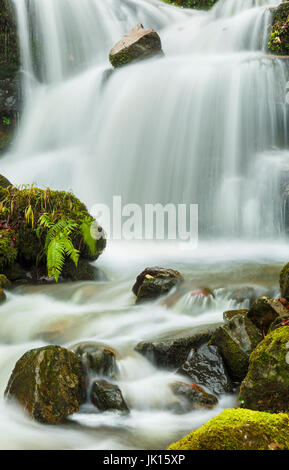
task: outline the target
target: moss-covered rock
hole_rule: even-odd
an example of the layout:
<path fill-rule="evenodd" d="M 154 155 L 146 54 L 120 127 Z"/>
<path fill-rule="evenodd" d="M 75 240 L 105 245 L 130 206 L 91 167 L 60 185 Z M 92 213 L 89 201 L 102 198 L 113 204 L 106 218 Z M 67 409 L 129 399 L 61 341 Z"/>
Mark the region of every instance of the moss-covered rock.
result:
<path fill-rule="evenodd" d="M 279 316 L 283 316 L 287 314 L 287 310 L 284 306 L 279 300 L 273 299 L 267 296 L 263 296 L 256 300 L 252 305 L 249 310 L 247 316 L 262 332 L 267 333 L 271 323 Z"/>
<path fill-rule="evenodd" d="M 112 348 L 103 344 L 90 341 L 78 343 L 70 347 L 70 351 L 71 350 L 81 358 L 83 363 L 87 369 L 90 375 L 98 375 L 112 378 L 116 377 L 118 370 L 116 362 L 117 352 Z"/>
<path fill-rule="evenodd" d="M 121 391 L 117 385 L 109 383 L 105 380 L 97 380 L 93 382 L 90 395 L 91 402 L 97 407 L 99 411 L 118 411 L 124 413 L 128 413 L 129 409 L 122 395 Z"/>
<path fill-rule="evenodd" d="M 280 279 L 279 277 L 280 286 L 281 296 L 288 300 L 289 300 L 289 263 L 287 263 L 282 269 L 280 273 Z"/>
<path fill-rule="evenodd" d="M 252 353 L 250 357 L 248 373 L 241 385 L 239 400 L 242 407 L 260 411 L 279 412 L 289 412 L 289 402 L 288 398 L 289 382 L 289 326 L 284 326 L 267 335 Z"/>
<path fill-rule="evenodd" d="M 289 312 L 288 315 L 280 317 L 277 317 L 271 324 L 268 333 L 270 333 L 275 330 L 282 327 L 287 326 L 289 326 Z"/>
<path fill-rule="evenodd" d="M 223 358 L 229 374 L 233 381 L 240 382 L 243 380 L 247 373 L 249 364 L 249 357 L 251 353 L 262 339 L 263 337 L 259 329 L 245 316 L 241 314 L 236 315 L 227 323 L 218 328 L 213 334 L 209 343 L 217 347 Z"/>
<path fill-rule="evenodd" d="M 6 300 L 6 295 L 2 288 L 0 286 L 0 304 L 4 303 Z"/>
<path fill-rule="evenodd" d="M 5 275 L 1 274 L 0 275 L 0 288 L 5 289 L 9 289 L 11 286 L 12 285 L 11 282 Z"/>
<path fill-rule="evenodd" d="M 183 282 L 184 278 L 178 271 L 166 268 L 156 267 L 150 267 L 152 268 L 147 268 L 138 275 L 135 283 L 132 289 L 133 292 L 136 296 L 136 303 L 140 303 L 151 300 L 155 299 L 163 295 L 165 295 L 174 287 Z"/>
<path fill-rule="evenodd" d="M 111 50 L 109 54 L 109 60 L 114 67 L 120 67 L 136 60 L 140 60 L 161 53 L 162 49 L 160 37 L 153 29 L 144 29 L 142 25 L 138 24 L 127 33 Z"/>
<path fill-rule="evenodd" d="M 289 418 L 287 414 L 273 414 L 243 409 L 227 409 L 219 415 L 208 422 L 199 429 L 186 436 L 179 441 L 169 446 L 169 450 L 176 450 L 180 451 L 187 450 L 289 450 Z"/>
<path fill-rule="evenodd" d="M 282 2 L 275 8 L 273 8 L 273 12 L 272 21 L 271 31 L 268 44 L 269 50 L 275 54 L 280 55 L 289 55 L 289 2 Z"/>
<path fill-rule="evenodd" d="M 2 231 L 0 227 L 0 271 L 5 272 L 5 269 L 12 264 L 17 259 L 18 251 L 16 245 L 16 232 L 13 230 L 8 228 L 6 229 L 2 229 Z"/>
<path fill-rule="evenodd" d="M 34 349 L 27 352 L 18 360 L 11 375 L 4 395 L 9 399 L 14 399 L 36 420 L 42 423 L 55 424 L 63 422 L 67 416 L 78 411 L 80 405 L 83 400 L 85 391 L 85 377 L 83 367 L 80 358 L 72 352 L 58 346 L 48 346 L 37 349 Z"/>
<path fill-rule="evenodd" d="M 218 401 L 214 395 L 208 393 L 201 387 L 197 385 L 179 381 L 176 381 L 169 385 L 171 390 L 178 400 L 171 405 L 170 409 L 176 413 L 185 413 L 197 409 L 203 408 L 210 409 L 217 405 Z"/>
<path fill-rule="evenodd" d="M 8 188 L 6 187 L 11 186 L 11 184 L 9 180 L 4 176 L 0 174 L 0 187 L 3 188 Z"/>
<path fill-rule="evenodd" d="M 167 3 L 173 4 L 173 5 L 185 8 L 199 9 L 202 10 L 208 10 L 219 0 L 163 0 Z"/>

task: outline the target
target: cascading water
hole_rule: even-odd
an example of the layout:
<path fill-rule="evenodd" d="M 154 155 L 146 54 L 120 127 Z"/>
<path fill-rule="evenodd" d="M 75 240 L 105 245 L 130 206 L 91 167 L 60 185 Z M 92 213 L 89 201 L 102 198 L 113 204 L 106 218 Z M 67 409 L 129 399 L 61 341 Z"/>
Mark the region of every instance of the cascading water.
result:
<path fill-rule="evenodd" d="M 266 246 L 266 239 L 283 238 L 285 223 L 280 184 L 288 165 L 286 92 L 287 72 L 285 61 L 268 56 L 266 45 L 270 13 L 267 1 L 247 0 L 220 0 L 210 12 L 179 9 L 157 0 L 79 0 L 15 0 L 22 51 L 23 82 L 25 101 L 21 125 L 11 151 L 1 159 L 1 172 L 17 184 L 30 183 L 62 189 L 71 189 L 89 206 L 97 202 L 110 204 L 113 195 L 121 195 L 124 202 L 143 203 L 198 203 L 200 239 L 230 238 L 232 243 L 201 243 L 196 251 L 179 251 L 165 246 L 124 243 L 120 247 L 112 242 L 98 263 L 107 274 L 110 282 L 19 288 L 8 295 L 8 301 L 0 309 L 0 390 L 2 394 L 15 362 L 26 350 L 46 344 L 54 333 L 59 344 L 68 346 L 83 339 L 102 341 L 119 350 L 120 386 L 132 411 L 128 417 L 84 411 L 71 419 L 70 426 L 51 428 L 31 422 L 20 410 L 0 402 L 0 448 L 162 448 L 234 403 L 234 397 L 224 396 L 214 410 L 196 411 L 178 416 L 169 411 L 171 396 L 169 385 L 177 376 L 156 368 L 132 350 L 138 341 L 155 336 L 190 331 L 197 326 L 222 321 L 222 311 L 231 306 L 231 302 L 221 289 L 230 284 L 251 284 L 264 293 L 271 285 L 275 288 L 279 265 L 287 258 L 282 244 Z M 198 302 L 198 309 L 194 305 L 194 299 L 186 297 L 169 310 L 158 304 L 134 307 L 130 290 L 136 274 L 150 263 L 169 265 L 180 270 L 197 284 L 220 288 L 212 305 Z M 157 29 L 161 37 L 165 56 L 127 66 L 121 70 L 110 72 L 107 52 L 121 36 L 137 23 Z M 245 242 L 257 238 L 258 245 Z"/>

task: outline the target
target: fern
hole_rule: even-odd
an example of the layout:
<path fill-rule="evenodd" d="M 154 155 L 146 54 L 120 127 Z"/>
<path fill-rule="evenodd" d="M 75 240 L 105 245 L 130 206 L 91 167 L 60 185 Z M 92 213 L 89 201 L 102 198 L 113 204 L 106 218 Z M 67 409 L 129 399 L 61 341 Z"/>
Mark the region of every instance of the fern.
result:
<path fill-rule="evenodd" d="M 97 249 L 96 239 L 92 236 L 91 231 L 93 222 L 88 218 L 86 218 L 80 226 L 81 233 L 84 241 L 89 249 L 90 252 L 93 257 L 96 253 Z"/>

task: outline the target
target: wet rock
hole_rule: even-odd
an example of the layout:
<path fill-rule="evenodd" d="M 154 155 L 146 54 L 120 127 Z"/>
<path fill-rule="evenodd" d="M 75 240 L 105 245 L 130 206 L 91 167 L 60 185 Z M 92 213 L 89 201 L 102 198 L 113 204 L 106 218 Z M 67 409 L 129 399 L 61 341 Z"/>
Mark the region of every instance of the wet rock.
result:
<path fill-rule="evenodd" d="M 119 411 L 125 413 L 129 412 L 128 406 L 124 400 L 121 392 L 118 386 L 110 383 L 104 380 L 98 380 L 93 382 L 90 395 L 91 401 L 100 411 Z"/>
<path fill-rule="evenodd" d="M 145 341 L 138 343 L 135 349 L 137 352 L 143 355 L 157 366 L 165 369 L 174 370 L 179 367 L 186 359 L 192 347 L 197 348 L 203 344 L 207 343 L 211 337 L 212 333 L 210 329 L 197 332 L 189 336 L 168 338 L 161 340 L 156 339 L 155 341 Z"/>
<path fill-rule="evenodd" d="M 225 393 L 229 393 L 233 391 L 233 386 L 221 356 L 217 347 L 210 345 L 203 345 L 197 349 L 193 348 L 190 352 L 186 360 L 177 371 L 180 374 L 189 377 L 193 383 L 207 388 L 214 394 L 219 395 Z"/>
<path fill-rule="evenodd" d="M 228 295 L 228 299 L 233 301 L 233 302 L 237 304 L 241 304 L 245 302 L 250 306 L 251 306 L 254 301 L 261 295 L 264 293 L 259 291 L 258 290 L 251 286 L 241 286 L 243 287 L 233 288 Z"/>
<path fill-rule="evenodd" d="M 0 187 L 4 188 L 8 188 L 6 187 L 11 186 L 11 184 L 9 180 L 4 176 L 0 174 Z"/>
<path fill-rule="evenodd" d="M 90 281 L 99 279 L 100 275 L 98 268 L 90 263 L 84 259 L 79 259 L 77 266 L 70 260 L 67 260 L 63 268 L 61 275 L 63 279 L 71 281 Z"/>
<path fill-rule="evenodd" d="M 152 29 L 146 29 L 140 24 L 138 24 L 127 33 L 111 50 L 109 54 L 109 60 L 114 67 L 120 67 L 131 62 L 153 56 L 162 52 L 162 47 L 159 35 Z"/>
<path fill-rule="evenodd" d="M 239 400 L 242 407 L 260 411 L 278 412 L 289 412 L 289 402 L 288 398 L 289 382 L 289 326 L 284 326 L 267 335 L 264 339 L 251 354 L 248 373 L 241 385 Z"/>
<path fill-rule="evenodd" d="M 197 430 L 186 436 L 179 441 L 169 446 L 168 450 L 176 450 L 180 451 L 187 450 L 276 450 L 289 449 L 289 419 L 288 415 L 282 413 L 278 414 L 262 413 L 254 411 L 241 409 L 226 409 L 219 415 L 209 421 Z"/>
<path fill-rule="evenodd" d="M 78 411 L 81 403 L 84 397 L 85 389 L 85 376 L 81 361 L 78 356 L 64 348 L 57 346 L 46 346 L 41 348 L 28 351 L 17 362 L 11 375 L 5 392 L 5 396 L 10 399 L 14 399 L 36 420 L 42 423 L 55 424 L 63 422 L 67 416 Z"/>
<path fill-rule="evenodd" d="M 107 377 L 114 378 L 116 377 L 118 370 L 116 362 L 117 352 L 113 349 L 103 344 L 95 342 L 81 342 L 69 348 L 82 359 L 83 363 L 90 373 Z"/>
<path fill-rule="evenodd" d="M 203 408 L 210 409 L 214 407 L 218 402 L 217 398 L 213 395 L 208 393 L 201 387 L 197 385 L 193 384 L 188 384 L 185 382 L 177 381 L 169 385 L 173 393 L 179 400 L 171 406 L 172 410 L 177 413 L 185 413 L 197 409 Z"/>
<path fill-rule="evenodd" d="M 249 357 L 251 353 L 263 338 L 263 337 L 259 329 L 245 316 L 240 314 L 234 316 L 230 321 L 216 330 L 213 334 L 209 344 L 213 345 L 217 347 L 222 356 L 231 379 L 236 382 L 241 382 L 247 374 L 249 363 Z"/>
<path fill-rule="evenodd" d="M 183 277 L 178 271 L 170 269 L 157 267 L 153 267 L 149 268 L 146 268 L 142 273 L 138 275 L 135 283 L 132 289 L 137 298 L 135 303 L 140 303 L 146 301 L 155 299 L 161 296 L 166 294 L 174 287 L 182 282 L 183 282 Z"/>
<path fill-rule="evenodd" d="M 268 333 L 270 333 L 275 330 L 281 327 L 285 326 L 289 326 L 289 312 L 288 315 L 281 317 L 277 317 L 271 324 Z"/>
<path fill-rule="evenodd" d="M 289 263 L 287 263 L 282 269 L 280 273 L 280 285 L 281 297 L 285 298 L 285 299 L 289 300 Z"/>
<path fill-rule="evenodd" d="M 10 281 L 5 275 L 1 274 L 0 275 L 0 288 L 5 289 L 9 289 L 11 286 L 12 285 Z"/>
<path fill-rule="evenodd" d="M 289 19 L 288 21 L 289 13 L 289 2 L 281 2 L 277 7 L 269 9 L 272 11 L 272 22 L 269 40 L 268 45 L 269 49 L 273 54 L 280 55 L 288 55 L 289 49 Z"/>
<path fill-rule="evenodd" d="M 232 310 L 226 311 L 223 313 L 223 317 L 225 321 L 229 321 L 234 317 L 237 315 L 239 315 L 246 316 L 248 312 L 248 309 L 239 309 L 237 310 Z"/>
<path fill-rule="evenodd" d="M 2 288 L 0 288 L 0 305 L 6 301 L 6 295 Z"/>
<path fill-rule="evenodd" d="M 279 300 L 276 300 L 266 296 L 263 296 L 256 300 L 251 307 L 248 312 L 247 316 L 262 332 L 266 333 L 269 328 L 271 323 L 279 316 L 283 316 L 287 314 L 287 310 L 286 309 Z"/>

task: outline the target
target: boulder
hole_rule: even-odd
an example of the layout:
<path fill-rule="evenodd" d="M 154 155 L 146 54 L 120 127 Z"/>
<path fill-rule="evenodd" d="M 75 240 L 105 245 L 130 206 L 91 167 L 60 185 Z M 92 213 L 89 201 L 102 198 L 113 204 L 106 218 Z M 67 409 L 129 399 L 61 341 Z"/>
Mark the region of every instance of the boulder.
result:
<path fill-rule="evenodd" d="M 14 399 L 36 420 L 42 423 L 53 424 L 57 424 L 63 422 L 67 416 L 78 411 L 85 394 L 85 375 L 80 358 L 72 352 L 64 348 L 57 346 L 47 346 L 40 348 L 31 350 L 25 353 L 17 362 L 11 375 L 4 395 L 9 399 Z"/>
<path fill-rule="evenodd" d="M 281 317 L 277 317 L 271 324 L 268 333 L 270 333 L 278 328 L 285 326 L 289 326 L 289 312 L 288 315 Z"/>
<path fill-rule="evenodd" d="M 9 289 L 11 287 L 11 283 L 10 281 L 5 275 L 1 274 L 0 275 L 0 288 L 5 289 Z"/>
<path fill-rule="evenodd" d="M 146 268 L 143 272 L 138 275 L 135 283 L 132 289 L 133 292 L 136 296 L 136 303 L 140 303 L 146 301 L 155 299 L 161 296 L 166 294 L 174 287 L 182 282 L 183 282 L 183 277 L 178 271 L 166 268 L 156 267 L 152 267 L 150 268 Z"/>
<path fill-rule="evenodd" d="M 279 316 L 283 316 L 288 313 L 287 309 L 284 307 L 280 301 L 266 296 L 263 296 L 256 300 L 251 306 L 247 315 L 247 318 L 251 320 L 262 332 L 267 333 L 271 323 Z"/>
<path fill-rule="evenodd" d="M 210 409 L 217 405 L 218 401 L 214 395 L 208 393 L 201 387 L 197 385 L 179 381 L 176 381 L 169 385 L 174 395 L 177 397 L 178 401 L 172 404 L 171 408 L 173 412 L 180 413 L 186 413 L 190 411 L 202 408 Z"/>
<path fill-rule="evenodd" d="M 288 398 L 289 382 L 289 326 L 284 326 L 267 335 L 252 353 L 250 357 L 248 373 L 241 385 L 239 400 L 242 407 L 259 411 L 280 412 L 289 412 L 289 402 Z"/>
<path fill-rule="evenodd" d="M 6 295 L 2 288 L 0 288 L 0 305 L 6 301 Z"/>
<path fill-rule="evenodd" d="M 280 280 L 279 278 L 280 286 L 281 296 L 286 299 L 289 300 L 289 263 L 287 263 L 282 269 L 280 273 Z"/>
<path fill-rule="evenodd" d="M 205 329 L 198 328 L 196 332 L 188 336 L 175 337 L 171 337 L 149 341 L 145 341 L 138 343 L 135 349 L 136 351 L 144 356 L 158 367 L 170 370 L 174 370 L 179 367 L 186 359 L 189 353 L 193 347 L 196 348 L 208 342 L 212 335 L 212 331 L 215 327 L 211 328 L 203 328 Z"/>
<path fill-rule="evenodd" d="M 225 321 L 229 321 L 234 317 L 237 315 L 239 315 L 246 316 L 248 312 L 248 309 L 239 309 L 237 310 L 233 310 L 225 311 L 223 314 L 223 318 Z"/>
<path fill-rule="evenodd" d="M 247 374 L 249 363 L 249 357 L 251 353 L 263 338 L 263 337 L 259 329 L 245 316 L 241 314 L 236 315 L 227 323 L 218 328 L 213 334 L 209 344 L 213 345 L 217 347 L 222 356 L 231 379 L 236 382 L 241 382 Z"/>
<path fill-rule="evenodd" d="M 77 266 L 69 259 L 66 262 L 61 273 L 62 278 L 66 280 L 73 281 L 89 281 L 98 280 L 100 274 L 98 268 L 85 259 L 79 259 Z"/>
<path fill-rule="evenodd" d="M 187 450 L 289 450 L 289 418 L 287 414 L 273 414 L 242 409 L 226 409 L 219 415 L 209 421 L 200 428 L 183 438 L 179 441 L 169 446 L 168 450 L 176 450 L 180 451 Z"/>
<path fill-rule="evenodd" d="M 146 29 L 140 24 L 138 24 L 127 33 L 119 42 L 114 45 L 109 54 L 109 60 L 114 67 L 120 67 L 131 62 L 153 56 L 162 52 L 162 47 L 160 38 L 156 31 L 152 29 Z"/>
<path fill-rule="evenodd" d="M 87 341 L 79 343 L 69 348 L 81 358 L 84 365 L 90 374 L 99 375 L 112 378 L 116 377 L 118 370 L 116 362 L 117 352 L 113 349 L 105 345 L 100 343 Z"/>
<path fill-rule="evenodd" d="M 177 371 L 180 374 L 189 377 L 192 381 L 195 384 L 206 387 L 211 393 L 218 395 L 226 393 L 230 393 L 233 391 L 233 387 L 232 383 L 217 347 L 209 345 L 203 345 L 197 349 L 193 348 L 190 352 L 186 360 Z"/>
<path fill-rule="evenodd" d="M 289 51 L 289 19 L 288 21 L 289 13 L 289 2 L 281 2 L 277 7 L 271 8 L 272 14 L 272 22 L 269 40 L 268 45 L 269 49 L 273 54 L 280 55 L 288 55 Z"/>
<path fill-rule="evenodd" d="M 97 407 L 99 411 L 119 411 L 123 413 L 128 413 L 129 411 L 128 407 L 126 403 L 123 398 L 122 394 L 118 386 L 110 383 L 105 380 L 97 380 L 93 382 L 90 395 L 91 402 Z"/>

